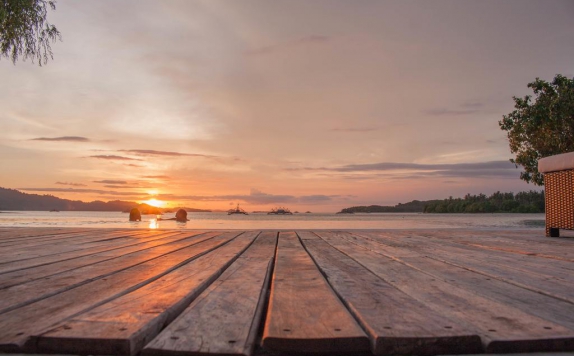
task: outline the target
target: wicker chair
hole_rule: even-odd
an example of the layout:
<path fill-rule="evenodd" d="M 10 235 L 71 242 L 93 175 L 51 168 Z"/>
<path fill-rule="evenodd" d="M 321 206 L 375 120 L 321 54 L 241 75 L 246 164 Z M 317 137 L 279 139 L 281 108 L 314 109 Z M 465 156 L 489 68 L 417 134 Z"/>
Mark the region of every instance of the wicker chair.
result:
<path fill-rule="evenodd" d="M 538 165 L 538 171 L 544 173 L 545 197 L 546 231 L 546 236 L 551 237 L 559 237 L 559 230 L 562 229 L 574 230 L 574 152 L 547 157 L 539 160 Z"/>

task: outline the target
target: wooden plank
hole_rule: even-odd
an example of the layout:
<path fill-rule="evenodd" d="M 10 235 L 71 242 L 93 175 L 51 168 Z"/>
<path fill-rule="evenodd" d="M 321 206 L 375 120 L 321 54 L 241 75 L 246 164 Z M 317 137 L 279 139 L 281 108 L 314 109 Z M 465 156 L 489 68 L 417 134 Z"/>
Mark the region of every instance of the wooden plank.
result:
<path fill-rule="evenodd" d="M 150 231 L 149 229 L 96 229 L 92 228 L 88 229 L 74 229 L 70 228 L 60 231 L 54 231 L 51 229 L 35 228 L 34 232 L 30 235 L 22 236 L 16 236 L 0 239 L 0 245 L 2 246 L 17 243 L 28 243 L 36 241 L 54 240 L 55 241 L 64 239 L 78 235 L 90 235 L 106 233 L 122 233 L 129 234 L 136 233 L 134 234 Z"/>
<path fill-rule="evenodd" d="M 408 256 L 402 248 L 385 245 L 383 249 L 377 251 L 377 252 L 395 260 L 399 260 L 406 264 L 433 276 L 477 294 L 496 301 L 513 306 L 525 312 L 574 330 L 574 313 L 569 312 L 574 306 L 570 303 L 532 291 L 462 268 L 450 265 L 446 269 L 444 263 L 431 258 L 425 254 L 415 253 L 409 249 Z M 354 239 L 355 242 L 362 245 L 362 239 Z M 361 236 L 362 233 L 353 233 L 351 234 Z M 372 246 L 368 244 L 364 247 Z"/>
<path fill-rule="evenodd" d="M 0 248 L 10 247 L 14 248 L 22 246 L 30 245 L 31 246 L 52 241 L 61 241 L 65 240 L 69 241 L 73 241 L 73 239 L 83 236 L 93 236 L 98 233 L 94 231 L 79 231 L 77 232 L 69 232 L 52 235 L 44 235 L 25 238 L 21 238 L 6 240 L 0 242 Z"/>
<path fill-rule="evenodd" d="M 92 254 L 86 254 L 84 250 L 75 257 L 68 255 L 66 259 L 59 261 L 30 268 L 16 270 L 11 272 L 0 274 L 0 289 L 3 289 L 35 280 L 46 277 L 51 277 L 58 274 L 78 268 L 91 265 L 105 261 L 110 260 L 135 252 L 147 250 L 156 247 L 191 238 L 200 234 L 197 231 L 192 234 L 186 234 L 182 232 L 172 232 L 161 235 L 157 235 L 152 238 L 146 238 L 144 241 L 121 247 L 110 249 L 103 252 Z"/>
<path fill-rule="evenodd" d="M 369 341 L 365 334 L 332 290 L 300 243 L 295 233 L 291 232 L 282 232 L 279 237 L 269 305 L 262 343 L 265 348 L 276 351 L 291 352 L 309 352 L 322 353 L 345 352 L 360 352 L 369 350 Z"/>
<path fill-rule="evenodd" d="M 520 238 L 514 238 L 507 236 L 499 235 L 489 236 L 466 231 L 460 232 L 456 232 L 435 231 L 405 237 L 410 238 L 426 239 L 427 242 L 431 242 L 438 246 L 448 245 L 463 248 L 490 253 L 492 252 L 500 256 L 507 256 L 512 258 L 523 257 L 529 260 L 538 260 L 546 262 L 550 265 L 554 265 L 555 261 L 548 261 L 548 259 L 557 261 L 558 264 L 565 260 L 568 266 L 573 266 L 570 262 L 574 262 L 574 239 L 567 243 L 562 243 L 558 245 L 552 245 L 542 242 L 550 240 L 544 237 L 538 239 L 542 241 L 530 240 L 525 241 Z M 386 238 L 397 239 L 397 236 L 392 236 L 387 233 L 379 234 Z"/>
<path fill-rule="evenodd" d="M 164 255 L 160 258 L 156 258 L 117 272 L 106 277 L 91 281 L 74 288 L 0 315 L 0 351 L 7 352 L 18 352 L 23 350 L 23 346 L 29 336 L 41 334 L 52 326 L 70 318 L 88 311 L 138 289 L 160 278 L 197 258 L 221 246 L 237 236 L 241 232 L 231 232 L 213 238 Z"/>
<path fill-rule="evenodd" d="M 428 257 L 460 267 L 467 268 L 474 271 L 515 285 L 569 302 L 574 304 L 574 279 L 568 267 L 574 265 L 570 262 L 562 261 L 551 261 L 520 255 L 509 256 L 501 252 L 491 251 L 487 252 L 467 246 L 462 247 L 443 242 L 439 244 L 429 240 L 414 237 L 409 239 L 405 239 L 399 243 L 390 242 L 391 246 L 403 246 L 411 251 L 425 253 Z M 376 242 L 388 245 L 390 239 L 386 236 L 377 234 Z"/>
<path fill-rule="evenodd" d="M 466 353 L 470 352 L 479 353 L 483 351 L 480 336 L 467 331 L 464 327 L 434 311 L 385 282 L 355 261 L 334 248 L 311 232 L 298 232 L 303 243 L 333 288 L 344 301 L 371 339 L 371 351 L 376 355 L 428 355 Z"/>
<path fill-rule="evenodd" d="M 44 352 L 70 353 L 74 354 L 133 355 L 140 352 L 144 345 L 156 336 L 165 325 L 169 323 L 178 315 L 210 284 L 251 244 L 258 232 L 245 233 L 215 250 L 188 263 L 139 289 L 61 323 L 51 330 L 33 337 L 27 345 L 27 349 Z"/>
<path fill-rule="evenodd" d="M 545 231 L 541 229 L 539 235 L 532 235 L 531 231 L 499 230 L 488 230 L 484 231 L 478 230 L 463 230 L 457 229 L 453 231 L 437 230 L 421 231 L 414 233 L 407 233 L 407 236 L 415 236 L 427 238 L 444 240 L 459 244 L 468 244 L 485 249 L 495 250 L 497 249 L 504 250 L 508 252 L 561 260 L 574 261 L 574 252 L 571 252 L 574 247 L 574 239 L 549 239 L 545 237 Z"/>
<path fill-rule="evenodd" d="M 146 262 L 155 259 L 160 258 L 168 254 L 211 239 L 220 233 L 215 232 L 211 232 L 168 244 L 156 246 L 146 250 L 128 254 L 119 257 L 115 259 L 77 268 L 66 272 L 60 273 L 50 277 L 46 277 L 29 282 L 2 289 L 0 289 L 0 314 L 36 302 L 67 290 L 72 289 L 97 279 L 105 278 L 117 272 Z"/>
<path fill-rule="evenodd" d="M 178 355 L 183 353 L 192 354 L 233 355 L 251 355 L 255 344 L 267 293 L 267 288 L 276 247 L 277 237 L 277 232 L 265 232 L 258 236 L 257 240 L 205 291 L 174 321 L 151 342 L 143 349 L 143 355 Z"/>
<path fill-rule="evenodd" d="M 180 232 L 166 232 L 153 235 L 153 237 L 147 237 L 145 236 L 140 239 L 136 240 L 132 243 L 122 243 L 118 245 L 112 244 L 113 245 L 105 244 L 98 246 L 94 246 L 80 250 L 64 252 L 54 254 L 37 258 L 26 259 L 4 264 L 0 264 L 0 274 L 47 265 L 62 261 L 80 258 L 98 253 L 104 253 L 108 252 L 113 253 L 114 250 L 132 246 L 136 246 L 144 243 L 147 241 L 155 241 L 163 238 L 172 236 Z"/>
<path fill-rule="evenodd" d="M 79 250 L 99 245 L 120 244 L 124 243 L 147 236 L 151 236 L 156 233 L 147 233 L 143 236 L 122 232 L 102 232 L 98 233 L 93 233 L 89 234 L 81 233 L 77 235 L 68 235 L 65 239 L 51 240 L 38 240 L 31 243 L 23 243 L 16 245 L 5 246 L 0 246 L 0 264 L 4 264 L 12 262 L 32 258 L 36 258 L 58 253 Z"/>
<path fill-rule="evenodd" d="M 61 261 L 70 258 L 82 255 L 86 256 L 92 254 L 119 249 L 124 247 L 136 245 L 174 235 L 181 232 L 162 232 L 137 236 L 133 236 L 105 241 L 94 244 L 76 244 L 74 249 L 64 249 L 60 247 L 63 245 L 58 245 L 61 249 L 52 251 L 39 256 L 15 257 L 8 261 L 0 263 L 0 274 L 19 269 L 28 268 L 40 265 L 45 264 L 45 261 Z M 8 247 L 6 250 L 11 251 Z M 37 248 L 41 250 L 44 248 Z"/>
<path fill-rule="evenodd" d="M 451 283 L 435 278 L 430 274 L 416 269 L 396 259 L 389 258 L 384 255 L 384 248 L 373 245 L 372 250 L 348 241 L 341 237 L 349 234 L 334 234 L 319 232 L 318 234 L 327 242 L 364 266 L 396 288 L 450 319 L 456 320 L 467 329 L 480 335 L 487 352 L 508 352 L 512 350 L 523 352 L 546 351 L 574 351 L 574 330 L 531 315 L 509 305 L 497 302 L 477 295 Z"/>
<path fill-rule="evenodd" d="M 74 233 L 49 236 L 43 236 L 26 239 L 25 240 L 21 239 L 4 243 L 0 245 L 1 250 L 9 247 L 13 250 L 18 248 L 23 249 L 21 248 L 45 245 L 65 245 L 70 244 L 79 245 L 92 242 L 104 241 L 107 237 L 112 240 L 115 238 L 120 238 L 124 237 L 129 238 L 135 238 L 155 233 L 167 232 L 168 231 L 152 230 L 134 230 L 120 231 L 104 229 L 99 230 L 93 230 L 86 232 L 78 232 Z"/>
<path fill-rule="evenodd" d="M 70 228 L 46 228 L 34 227 L 32 228 L 15 228 L 0 232 L 0 241 L 5 241 L 14 239 L 46 236 L 53 235 L 65 234 L 90 231 L 92 229 Z"/>

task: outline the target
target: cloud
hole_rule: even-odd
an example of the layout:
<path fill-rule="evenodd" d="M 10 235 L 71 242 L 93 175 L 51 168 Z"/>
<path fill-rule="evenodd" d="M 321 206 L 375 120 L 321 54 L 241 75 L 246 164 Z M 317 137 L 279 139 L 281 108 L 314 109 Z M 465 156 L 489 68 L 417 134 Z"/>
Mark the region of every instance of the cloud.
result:
<path fill-rule="evenodd" d="M 87 138 L 79 136 L 63 136 L 61 137 L 40 137 L 32 139 L 30 140 L 41 141 L 54 141 L 73 142 L 88 142 L 91 140 Z"/>
<path fill-rule="evenodd" d="M 78 187 L 87 186 L 86 184 L 78 183 L 66 182 L 62 182 L 58 181 L 58 182 L 54 183 L 60 185 L 74 186 Z"/>
<path fill-rule="evenodd" d="M 480 108 L 484 106 L 484 103 L 478 102 L 468 102 L 461 105 L 466 108 L 471 108 L 476 109 Z"/>
<path fill-rule="evenodd" d="M 135 196 L 142 194 L 138 192 L 122 192 L 110 191 L 94 189 L 86 189 L 64 188 L 19 188 L 17 189 L 22 191 L 45 192 L 50 192 L 73 193 L 87 193 L 108 195 L 119 196 Z"/>
<path fill-rule="evenodd" d="M 128 182 L 124 180 L 101 180 L 97 181 L 93 181 L 94 183 L 111 184 L 123 185 L 128 184 Z"/>
<path fill-rule="evenodd" d="M 180 157 L 178 156 L 194 157 L 215 158 L 216 156 L 201 154 L 184 153 L 167 151 L 146 150 L 136 149 L 132 149 L 130 150 L 120 150 L 117 152 L 122 152 L 139 155 L 144 156 L 167 156 Z"/>
<path fill-rule="evenodd" d="M 470 115 L 478 112 L 485 104 L 481 102 L 466 102 L 460 105 L 463 108 L 461 109 L 437 108 L 424 111 L 425 114 L 432 116 L 455 116 Z"/>
<path fill-rule="evenodd" d="M 306 196 L 302 196 L 298 198 L 299 202 L 304 203 L 313 203 L 324 202 L 334 200 L 332 199 L 339 196 L 335 195 L 308 195 Z"/>
<path fill-rule="evenodd" d="M 461 110 L 453 110 L 444 108 L 440 108 L 438 109 L 433 109 L 427 110 L 426 109 L 425 114 L 432 116 L 452 116 L 469 115 L 477 112 L 479 111 L 475 109 Z"/>
<path fill-rule="evenodd" d="M 435 176 L 450 177 L 466 177 L 464 178 L 489 177 L 516 178 L 518 174 L 516 166 L 508 161 L 487 161 L 489 162 L 445 164 L 424 164 L 392 162 L 387 162 L 368 164 L 356 164 L 337 167 L 315 167 L 287 168 L 284 170 L 291 171 L 326 172 L 345 173 L 345 179 L 366 179 L 373 178 L 363 173 L 377 173 L 377 177 L 398 178 L 422 178 Z M 361 175 L 353 176 L 349 176 L 348 173 L 361 173 Z M 378 172 L 385 172 L 388 174 L 383 175 Z"/>
<path fill-rule="evenodd" d="M 153 188 L 149 186 L 143 186 L 136 183 L 134 183 L 132 187 L 132 185 L 105 185 L 102 187 L 113 189 L 128 189 L 137 188 L 144 189 Z"/>
<path fill-rule="evenodd" d="M 329 131 L 342 132 L 369 132 L 376 131 L 380 130 L 380 128 L 372 127 L 351 127 L 347 128 L 334 128 Z"/>
<path fill-rule="evenodd" d="M 113 155 L 95 155 L 91 156 L 88 157 L 92 158 L 102 159 L 109 160 L 122 160 L 139 161 L 143 161 L 140 159 L 138 159 L 121 156 Z"/>
<path fill-rule="evenodd" d="M 141 176 L 141 178 L 156 179 L 170 179 L 170 177 L 165 175 L 143 175 L 145 176 Z"/>
<path fill-rule="evenodd" d="M 273 53 L 281 50 L 300 46 L 305 45 L 312 45 L 328 43 L 332 38 L 328 36 L 318 35 L 309 35 L 293 40 L 271 45 L 261 47 L 246 51 L 246 55 L 264 55 Z"/>
<path fill-rule="evenodd" d="M 188 195 L 179 195 L 165 194 L 156 196 L 158 199 L 171 200 L 209 201 L 241 201 L 245 203 L 258 205 L 265 204 L 305 203 L 309 204 L 326 202 L 339 198 L 347 198 L 350 196 L 330 195 L 307 195 L 303 196 L 285 195 L 278 195 L 265 193 L 256 189 L 252 189 L 249 195 L 214 195 L 210 196 Z"/>
<path fill-rule="evenodd" d="M 329 169 L 328 170 L 345 172 L 356 171 L 375 171 L 398 170 L 420 170 L 424 171 L 443 170 L 468 170 L 489 169 L 506 170 L 511 168 L 515 169 L 515 165 L 507 161 L 487 161 L 489 162 L 467 163 L 445 164 L 426 164 L 408 163 L 388 162 L 369 164 L 363 164 L 347 165 L 340 167 Z"/>

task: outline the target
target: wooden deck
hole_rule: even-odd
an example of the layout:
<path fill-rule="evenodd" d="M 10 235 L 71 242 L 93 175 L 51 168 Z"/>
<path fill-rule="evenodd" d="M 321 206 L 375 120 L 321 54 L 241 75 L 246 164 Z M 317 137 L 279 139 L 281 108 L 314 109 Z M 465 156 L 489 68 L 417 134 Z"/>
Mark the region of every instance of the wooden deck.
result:
<path fill-rule="evenodd" d="M 284 355 L 296 353 L 403 355 L 574 351 L 574 239 L 544 238 L 544 231 L 413 230 L 361 231 L 228 231 L 31 228 L 1 228 L 0 233 L 0 352 L 112 355 L 173 355 L 194 354 L 217 355 Z"/>

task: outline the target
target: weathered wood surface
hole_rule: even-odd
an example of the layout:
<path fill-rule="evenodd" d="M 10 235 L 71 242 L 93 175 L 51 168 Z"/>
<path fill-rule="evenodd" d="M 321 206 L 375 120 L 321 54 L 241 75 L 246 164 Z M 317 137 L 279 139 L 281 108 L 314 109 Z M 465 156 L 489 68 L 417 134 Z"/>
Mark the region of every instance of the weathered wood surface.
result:
<path fill-rule="evenodd" d="M 312 232 L 301 232 L 300 236 L 304 244 L 334 289 L 340 296 L 370 337 L 373 353 L 377 355 L 394 354 L 415 354 L 419 355 L 450 354 L 469 352 L 482 352 L 481 338 L 457 324 L 457 322 L 449 319 L 429 308 L 420 302 L 392 286 L 346 255 L 328 244 Z"/>
<path fill-rule="evenodd" d="M 156 257 L 152 259 L 118 271 L 105 277 L 77 284 L 72 288 L 64 287 L 62 292 L 50 296 L 11 310 L 0 315 L 0 351 L 20 350 L 31 335 L 39 334 L 49 327 L 66 319 L 87 311 L 140 288 L 189 262 L 200 255 L 208 252 L 224 244 L 240 233 L 227 233 Z"/>
<path fill-rule="evenodd" d="M 36 280 L 6 288 L 0 290 L 0 313 L 15 309 L 66 291 L 108 276 L 113 276 L 117 273 L 164 256 L 168 256 L 172 253 L 203 242 L 209 243 L 217 233 L 212 232 L 205 234 L 201 234 L 167 244 L 160 245 L 141 251 L 126 254 L 116 258 L 85 266 L 80 267 L 48 277 L 41 278 Z"/>
<path fill-rule="evenodd" d="M 279 238 L 271 289 L 269 307 L 263 335 L 263 346 L 272 350 L 287 352 L 341 352 L 366 351 L 369 347 L 368 338 L 345 307 L 335 294 L 301 244 L 296 234 L 291 232 L 281 232 Z"/>
<path fill-rule="evenodd" d="M 155 339 L 144 350 L 144 355 L 177 355 L 183 353 L 203 353 L 233 355 L 251 355 L 254 347 L 265 302 L 269 278 L 277 242 L 277 232 L 264 232 L 259 236 L 254 244 L 236 261 L 203 293 L 172 323 Z"/>
<path fill-rule="evenodd" d="M 512 305 L 501 303 L 478 295 L 452 283 L 457 280 L 447 281 L 434 277 L 430 271 L 452 268 L 447 264 L 438 265 L 431 269 L 419 269 L 401 259 L 407 257 L 416 258 L 416 252 L 405 250 L 402 257 L 397 257 L 385 252 L 386 246 L 346 233 L 334 233 L 319 232 L 320 236 L 333 246 L 346 254 L 401 291 L 418 300 L 430 308 L 453 320 L 467 329 L 480 335 L 488 352 L 508 352 L 513 350 L 525 352 L 531 351 L 550 350 L 554 351 L 574 347 L 574 330 L 536 316 L 518 309 Z"/>
<path fill-rule="evenodd" d="M 0 229 L 0 350 L 11 352 L 106 354 L 182 355 L 187 354 L 222 355 L 287 355 L 295 352 L 417 355 L 497 352 L 574 351 L 574 239 L 544 237 L 544 230 L 389 230 L 289 232 L 103 229 L 64 228 L 4 228 Z"/>
<path fill-rule="evenodd" d="M 172 271 L 158 279 L 130 293 L 121 296 L 103 305 L 64 321 L 54 329 L 43 334 L 32 338 L 28 348 L 35 351 L 62 352 L 73 354 L 96 354 L 113 355 L 136 354 L 161 331 L 163 327 L 177 316 L 249 246 L 257 234 L 251 231 L 240 235 L 224 245 Z"/>
<path fill-rule="evenodd" d="M 469 246 L 462 247 L 442 241 L 437 243 L 424 238 L 414 237 L 399 241 L 395 238 L 388 235 L 376 234 L 377 241 L 385 245 L 402 246 L 412 252 L 416 251 L 431 258 L 456 266 L 468 269 L 492 278 L 499 279 L 526 289 L 574 303 L 574 296 L 570 291 L 570 287 L 574 284 L 574 280 L 572 267 L 573 263 L 561 260 L 548 259 L 540 256 L 531 256 L 509 252 L 493 251 L 486 252 L 478 248 L 473 248 Z M 367 240 L 360 239 L 360 244 Z"/>
<path fill-rule="evenodd" d="M 150 236 L 143 240 L 110 249 L 106 249 L 102 252 L 98 249 L 88 251 L 84 250 L 80 252 L 63 254 L 59 255 L 64 259 L 53 261 L 53 259 L 39 258 L 33 263 L 36 265 L 26 268 L 22 268 L 8 272 L 4 272 L 0 282 L 0 289 L 6 288 L 38 279 L 43 277 L 47 277 L 78 268 L 113 259 L 140 251 L 148 250 L 153 248 L 159 246 L 190 238 L 199 234 L 202 232 L 195 232 L 191 234 L 187 234 L 179 232 L 172 232 L 172 233 Z"/>
<path fill-rule="evenodd" d="M 132 242 L 128 242 L 118 245 L 113 244 L 109 245 L 105 244 L 101 246 L 91 247 L 74 251 L 61 252 L 45 256 L 14 261 L 9 263 L 0 264 L 0 273 L 4 273 L 19 270 L 27 269 L 35 267 L 42 266 L 73 259 L 82 258 L 93 255 L 95 253 L 103 253 L 130 246 L 136 246 L 143 243 L 148 243 L 157 239 L 170 236 L 179 235 L 179 232 L 167 232 L 139 238 Z M 31 247 L 32 250 L 35 247 Z"/>

